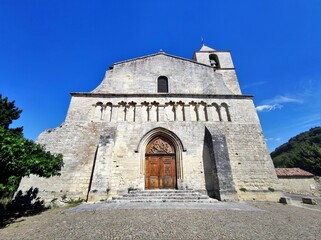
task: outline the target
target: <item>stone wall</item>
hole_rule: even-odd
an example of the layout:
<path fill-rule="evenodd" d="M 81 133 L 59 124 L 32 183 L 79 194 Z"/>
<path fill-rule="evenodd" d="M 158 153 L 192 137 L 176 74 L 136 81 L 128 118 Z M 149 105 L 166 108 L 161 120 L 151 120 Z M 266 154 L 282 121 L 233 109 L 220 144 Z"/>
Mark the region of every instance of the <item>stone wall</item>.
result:
<path fill-rule="evenodd" d="M 313 177 L 305 178 L 294 177 L 292 178 L 279 178 L 279 183 L 280 181 L 281 188 L 284 192 L 301 194 L 305 194 L 310 195 L 317 192 L 317 186 L 316 182 Z"/>
<path fill-rule="evenodd" d="M 107 71 L 105 77 L 102 82 L 92 93 L 124 93 L 128 94 L 139 93 L 157 93 L 157 79 L 161 76 L 165 76 L 168 78 L 169 86 L 169 92 L 175 94 L 175 93 L 184 94 L 240 94 L 240 91 L 234 69 L 215 71 L 212 67 L 184 59 L 177 58 L 172 56 L 161 53 L 149 57 L 139 58 L 134 61 L 126 61 L 115 64 L 111 70 Z"/>
<path fill-rule="evenodd" d="M 130 188 L 144 189 L 144 151 L 147 142 L 140 144 L 145 136 L 156 129 L 163 134 L 169 133 L 177 145 L 181 144 L 179 155 L 177 187 L 181 189 L 191 188 L 222 200 L 245 199 L 260 199 L 259 194 L 263 194 L 264 198 L 271 193 L 269 189 L 277 189 L 277 181 L 271 159 L 269 157 L 253 103 L 250 97 L 227 97 L 201 96 L 192 98 L 164 97 L 151 96 L 142 98 L 135 96 L 111 96 L 103 97 L 99 95 L 75 94 L 72 99 L 66 120 L 60 127 L 46 131 L 39 136 L 38 142 L 46 145 L 48 150 L 63 153 L 65 165 L 60 176 L 49 179 L 39 179 L 33 176 L 22 181 L 20 189 L 26 189 L 30 186 L 38 187 L 41 195 L 47 198 L 68 195 L 69 197 L 87 199 L 95 201 L 126 192 Z M 136 109 L 146 107 L 138 102 L 142 101 L 148 102 L 147 107 L 153 107 L 153 102 L 157 100 L 156 109 L 148 111 L 149 117 Z M 136 103 L 134 113 L 127 115 L 126 107 L 130 109 L 132 101 Z M 111 106 L 116 111 L 104 112 Z M 180 109 L 182 115 L 178 116 L 176 109 Z M 169 106 L 169 112 L 165 112 Z"/>

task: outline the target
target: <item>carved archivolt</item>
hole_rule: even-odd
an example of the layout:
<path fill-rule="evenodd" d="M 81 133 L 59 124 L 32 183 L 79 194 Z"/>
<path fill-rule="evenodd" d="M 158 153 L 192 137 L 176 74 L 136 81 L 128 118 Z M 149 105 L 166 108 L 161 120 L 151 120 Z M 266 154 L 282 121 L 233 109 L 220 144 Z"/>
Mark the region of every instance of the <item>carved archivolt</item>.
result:
<path fill-rule="evenodd" d="M 202 122 L 231 121 L 231 117 L 228 104 L 224 103 L 209 102 L 202 101 L 198 102 L 196 101 L 186 102 L 180 101 L 175 102 L 171 100 L 170 101 L 161 103 L 156 101 L 148 102 L 146 101 L 139 103 L 132 101 L 127 102 L 121 101 L 115 104 L 109 102 L 105 104 L 98 102 L 94 105 L 94 113 L 92 119 L 94 121 L 100 121 L 117 122 L 121 121 L 134 122 L 149 122 L 186 121 L 200 121 Z"/>

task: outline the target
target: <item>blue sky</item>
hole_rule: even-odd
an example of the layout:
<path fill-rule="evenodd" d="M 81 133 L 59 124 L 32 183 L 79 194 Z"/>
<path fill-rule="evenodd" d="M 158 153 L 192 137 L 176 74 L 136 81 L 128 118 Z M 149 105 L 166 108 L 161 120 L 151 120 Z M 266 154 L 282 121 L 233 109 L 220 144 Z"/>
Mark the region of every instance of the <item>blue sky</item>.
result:
<path fill-rule="evenodd" d="M 173 0 L 145 1 L 86 1 L 0 0 L 0 94 L 16 101 L 16 105 L 24 111 L 15 126 L 24 125 L 24 133 L 27 138 L 34 139 L 45 129 L 57 127 L 64 121 L 70 100 L 69 92 L 87 92 L 93 90 L 101 81 L 107 68 L 115 62 L 154 53 L 161 49 L 170 54 L 191 59 L 193 51 L 201 49 L 201 36 L 207 45 L 218 50 L 231 50 L 243 94 L 254 94 L 254 100 L 270 151 L 297 134 L 313 127 L 321 125 L 321 0 L 280 0 L 260 1 L 256 0 L 230 1 L 180 1 Z"/>

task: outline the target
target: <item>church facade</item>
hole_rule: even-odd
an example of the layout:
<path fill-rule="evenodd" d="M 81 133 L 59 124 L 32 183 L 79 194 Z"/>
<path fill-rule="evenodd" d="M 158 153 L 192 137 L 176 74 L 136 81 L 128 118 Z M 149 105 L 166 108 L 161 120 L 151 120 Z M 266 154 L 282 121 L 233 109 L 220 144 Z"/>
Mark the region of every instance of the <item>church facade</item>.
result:
<path fill-rule="evenodd" d="M 46 145 L 47 150 L 57 153 L 62 153 L 64 157 L 64 166 L 60 175 L 47 179 L 32 176 L 23 179 L 20 185 L 21 190 L 38 187 L 40 196 L 48 200 L 65 196 L 75 199 L 81 198 L 90 201 L 98 201 L 122 194 L 131 189 L 145 190 L 150 189 L 192 189 L 220 200 L 264 200 L 277 201 L 279 197 L 278 182 L 272 161 L 269 155 L 258 117 L 253 102 L 252 96 L 242 94 L 239 85 L 232 59 L 229 51 L 218 51 L 204 45 L 199 51 L 194 52 L 192 60 L 170 55 L 161 51 L 154 54 L 116 63 L 111 66 L 100 85 L 91 92 L 71 92 L 71 101 L 65 122 L 59 127 L 45 131 L 38 138 L 38 142 Z"/>

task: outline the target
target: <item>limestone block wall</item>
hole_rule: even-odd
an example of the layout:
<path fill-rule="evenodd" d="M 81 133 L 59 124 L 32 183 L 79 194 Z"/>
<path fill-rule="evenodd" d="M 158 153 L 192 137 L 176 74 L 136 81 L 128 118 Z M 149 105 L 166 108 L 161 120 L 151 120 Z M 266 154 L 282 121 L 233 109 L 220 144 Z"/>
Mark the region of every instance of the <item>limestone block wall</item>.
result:
<path fill-rule="evenodd" d="M 234 68 L 234 66 L 231 55 L 229 51 L 217 51 L 213 53 L 218 56 L 220 63 L 220 67 L 223 68 Z"/>
<path fill-rule="evenodd" d="M 194 135 L 189 134 L 200 131 L 193 129 L 194 122 L 202 122 L 210 128 L 211 123 L 217 122 L 217 130 L 213 131 L 219 132 L 225 136 L 227 140 L 227 146 L 232 163 L 233 173 L 237 179 L 237 185 L 238 189 L 245 188 L 249 191 L 256 191 L 263 188 L 267 190 L 270 188 L 275 188 L 275 182 L 269 182 L 264 180 L 264 175 L 269 181 L 272 175 L 275 181 L 275 175 L 272 164 L 267 151 L 262 132 L 252 101 L 244 99 L 184 99 L 179 99 L 171 98 L 171 104 L 163 104 L 169 99 L 157 99 L 157 103 L 153 98 L 145 100 L 141 107 L 145 110 L 136 110 L 140 105 L 135 105 L 136 108 L 135 114 L 130 114 L 131 118 L 126 118 L 126 100 L 130 103 L 129 108 L 134 105 L 133 102 L 140 102 L 136 98 L 123 99 L 120 112 L 116 104 L 115 117 L 110 117 L 110 109 L 108 110 L 107 119 L 104 118 L 104 105 L 100 105 L 90 104 L 92 109 L 100 114 L 96 115 L 88 112 L 88 116 L 94 116 L 92 121 L 110 121 L 110 123 L 116 122 L 131 123 L 137 122 L 138 124 L 142 122 L 151 124 L 149 128 L 151 129 L 156 126 L 154 122 L 169 122 L 162 126 L 168 129 L 172 129 L 173 122 L 177 122 L 173 131 L 177 133 L 177 127 L 185 123 L 193 123 L 188 127 L 192 130 L 187 131 L 186 141 L 192 137 L 194 139 Z M 84 106 L 84 103 L 76 102 L 75 106 Z M 126 130 L 131 129 L 133 125 L 129 124 Z M 120 135 L 127 139 L 126 132 Z M 194 102 L 196 104 L 184 104 L 184 102 Z M 134 139 L 139 139 L 141 136 L 134 135 Z M 147 132 L 148 128 L 142 131 L 140 128 L 139 132 Z M 102 102 L 103 98 L 93 100 Z M 120 100 L 116 98 L 111 100 L 115 102 Z M 204 144 L 201 141 L 199 145 L 202 148 Z M 213 106 L 220 106 L 219 111 Z M 261 168 L 266 170 L 263 175 Z M 121 129 L 117 129 L 117 132 L 121 133 Z M 176 107 L 180 113 L 175 112 Z M 118 151 L 123 149 L 119 148 L 114 151 Z M 113 106 L 113 103 L 105 106 Z M 199 108 L 194 106 L 199 104 Z M 199 155 L 197 151 L 193 153 Z M 169 112 L 165 111 L 169 108 Z M 201 139 L 205 136 L 201 135 Z M 149 105 L 150 109 L 147 112 Z M 99 108 L 97 112 L 97 105 Z"/>
<path fill-rule="evenodd" d="M 113 195 L 119 192 L 126 191 L 129 187 L 141 189 L 144 189 L 144 152 L 137 151 L 140 139 L 142 139 L 145 134 L 155 128 L 162 128 L 174 132 L 183 143 L 187 151 L 182 153 L 181 177 L 180 182 L 178 187 L 189 187 L 198 190 L 205 191 L 204 172 L 202 159 L 204 135 L 204 127 L 201 123 L 192 125 L 189 123 L 156 123 L 148 122 L 144 124 L 134 125 L 125 122 L 117 126 L 117 133 L 115 143 L 113 147 L 113 154 L 110 155 L 106 154 L 106 157 L 110 159 L 112 171 L 109 180 L 109 187 Z M 193 135 L 193 142 L 189 141 L 186 137 L 187 133 L 196 131 Z"/>
<path fill-rule="evenodd" d="M 233 68 L 233 70 L 229 69 L 216 69 L 216 71 L 215 72 L 222 75 L 225 83 L 228 88 L 234 93 L 232 94 L 242 94 L 241 91 L 236 74 L 236 72 Z"/>
<path fill-rule="evenodd" d="M 114 64 L 113 69 L 107 71 L 105 77 L 100 85 L 96 89 L 91 92 L 96 93 L 124 93 L 128 94 L 147 93 L 152 94 L 157 93 L 157 79 L 161 76 L 166 76 L 168 79 L 169 89 L 169 93 L 192 94 L 238 94 L 239 91 L 234 92 L 238 85 L 236 79 L 232 80 L 228 78 L 235 78 L 235 76 L 227 74 L 224 72 L 216 73 L 212 67 L 197 63 L 189 60 L 178 58 L 164 54 L 157 54 L 152 56 L 140 58 L 131 61 L 127 61 Z M 230 83 L 228 87 L 225 82 L 225 81 Z"/>
<path fill-rule="evenodd" d="M 124 122 L 120 124 L 112 123 L 91 123 L 79 122 L 76 124 L 66 122 L 59 128 L 42 133 L 38 139 L 38 142 L 45 144 L 50 151 L 63 153 L 64 157 L 64 166 L 60 176 L 48 179 L 31 176 L 22 180 L 19 189 L 24 191 L 32 187 L 39 189 L 39 196 L 47 200 L 64 196 L 75 199 L 86 199 L 92 195 L 99 195 L 91 199 L 96 200 L 105 199 L 109 196 L 120 194 L 126 192 L 128 188 L 133 188 L 144 189 L 144 156 L 142 159 L 142 153 L 137 151 L 137 147 L 141 138 L 148 132 L 156 127 L 166 129 L 172 131 L 184 142 L 184 147 L 189 150 L 182 153 L 181 173 L 178 185 L 180 189 L 191 188 L 206 193 L 206 189 L 204 175 L 204 163 L 202 159 L 204 136 L 204 125 L 200 122 L 196 124 L 186 123 L 167 123 L 161 122 L 156 123 L 150 122 L 134 125 L 128 122 Z M 189 132 L 195 132 L 192 136 L 193 140 L 192 142 Z"/>
<path fill-rule="evenodd" d="M 285 192 L 301 194 L 310 194 L 315 192 L 316 188 L 316 182 L 313 177 L 306 178 L 302 178 L 296 177 L 298 178 L 292 177 L 294 178 L 279 178 L 280 186 L 281 184 L 281 189 Z"/>
<path fill-rule="evenodd" d="M 65 165 L 60 176 L 49 179 L 41 179 L 34 176 L 23 179 L 20 186 L 21 190 L 31 187 L 39 187 L 40 195 L 48 199 L 66 194 L 71 197 L 93 200 L 98 200 L 126 192 L 128 188 L 144 189 L 144 173 L 145 147 L 146 143 L 142 140 L 152 131 L 158 128 L 160 132 L 176 135 L 171 139 L 178 139 L 182 151 L 177 156 L 177 185 L 179 189 L 191 188 L 221 199 L 261 199 L 266 200 L 267 196 L 273 195 L 270 189 L 277 190 L 277 180 L 272 163 L 268 153 L 255 109 L 251 97 L 245 96 L 186 95 L 182 96 L 160 95 L 144 95 L 90 94 L 73 94 L 66 120 L 60 127 L 46 131 L 39 136 L 38 142 L 46 145 L 48 150 L 57 153 L 63 153 Z"/>
<path fill-rule="evenodd" d="M 269 200 L 278 201 L 280 194 L 280 187 L 266 144 L 258 117 L 252 100 L 248 99 L 249 100 L 238 99 L 229 102 L 229 110 L 231 118 L 231 122 L 225 122 L 222 124 L 211 125 L 207 127 L 213 135 L 220 134 L 226 138 L 228 152 L 235 186 L 239 199 L 250 200 Z"/>
<path fill-rule="evenodd" d="M 72 122 L 66 122 L 57 128 L 48 130 L 44 132 L 38 137 L 37 142 L 45 144 L 46 149 L 54 153 L 62 153 L 64 158 L 64 166 L 61 172 L 61 176 L 56 176 L 48 179 L 44 178 L 40 178 L 32 175 L 29 177 L 23 178 L 19 187 L 20 190 L 27 190 L 31 187 L 36 187 L 40 190 L 39 195 L 46 199 L 52 199 L 66 194 L 75 198 L 76 199 L 79 197 L 86 200 L 86 196 L 91 174 L 94 156 L 98 142 L 101 129 L 93 124 L 89 122 L 76 123 Z"/>
<path fill-rule="evenodd" d="M 269 192 L 273 195 L 274 191 L 279 191 L 278 181 L 276 175 L 272 161 L 267 150 L 263 134 L 259 124 L 229 124 L 225 131 L 231 164 L 232 171 L 237 191 L 240 197 L 246 199 L 257 199 L 256 192 Z"/>

